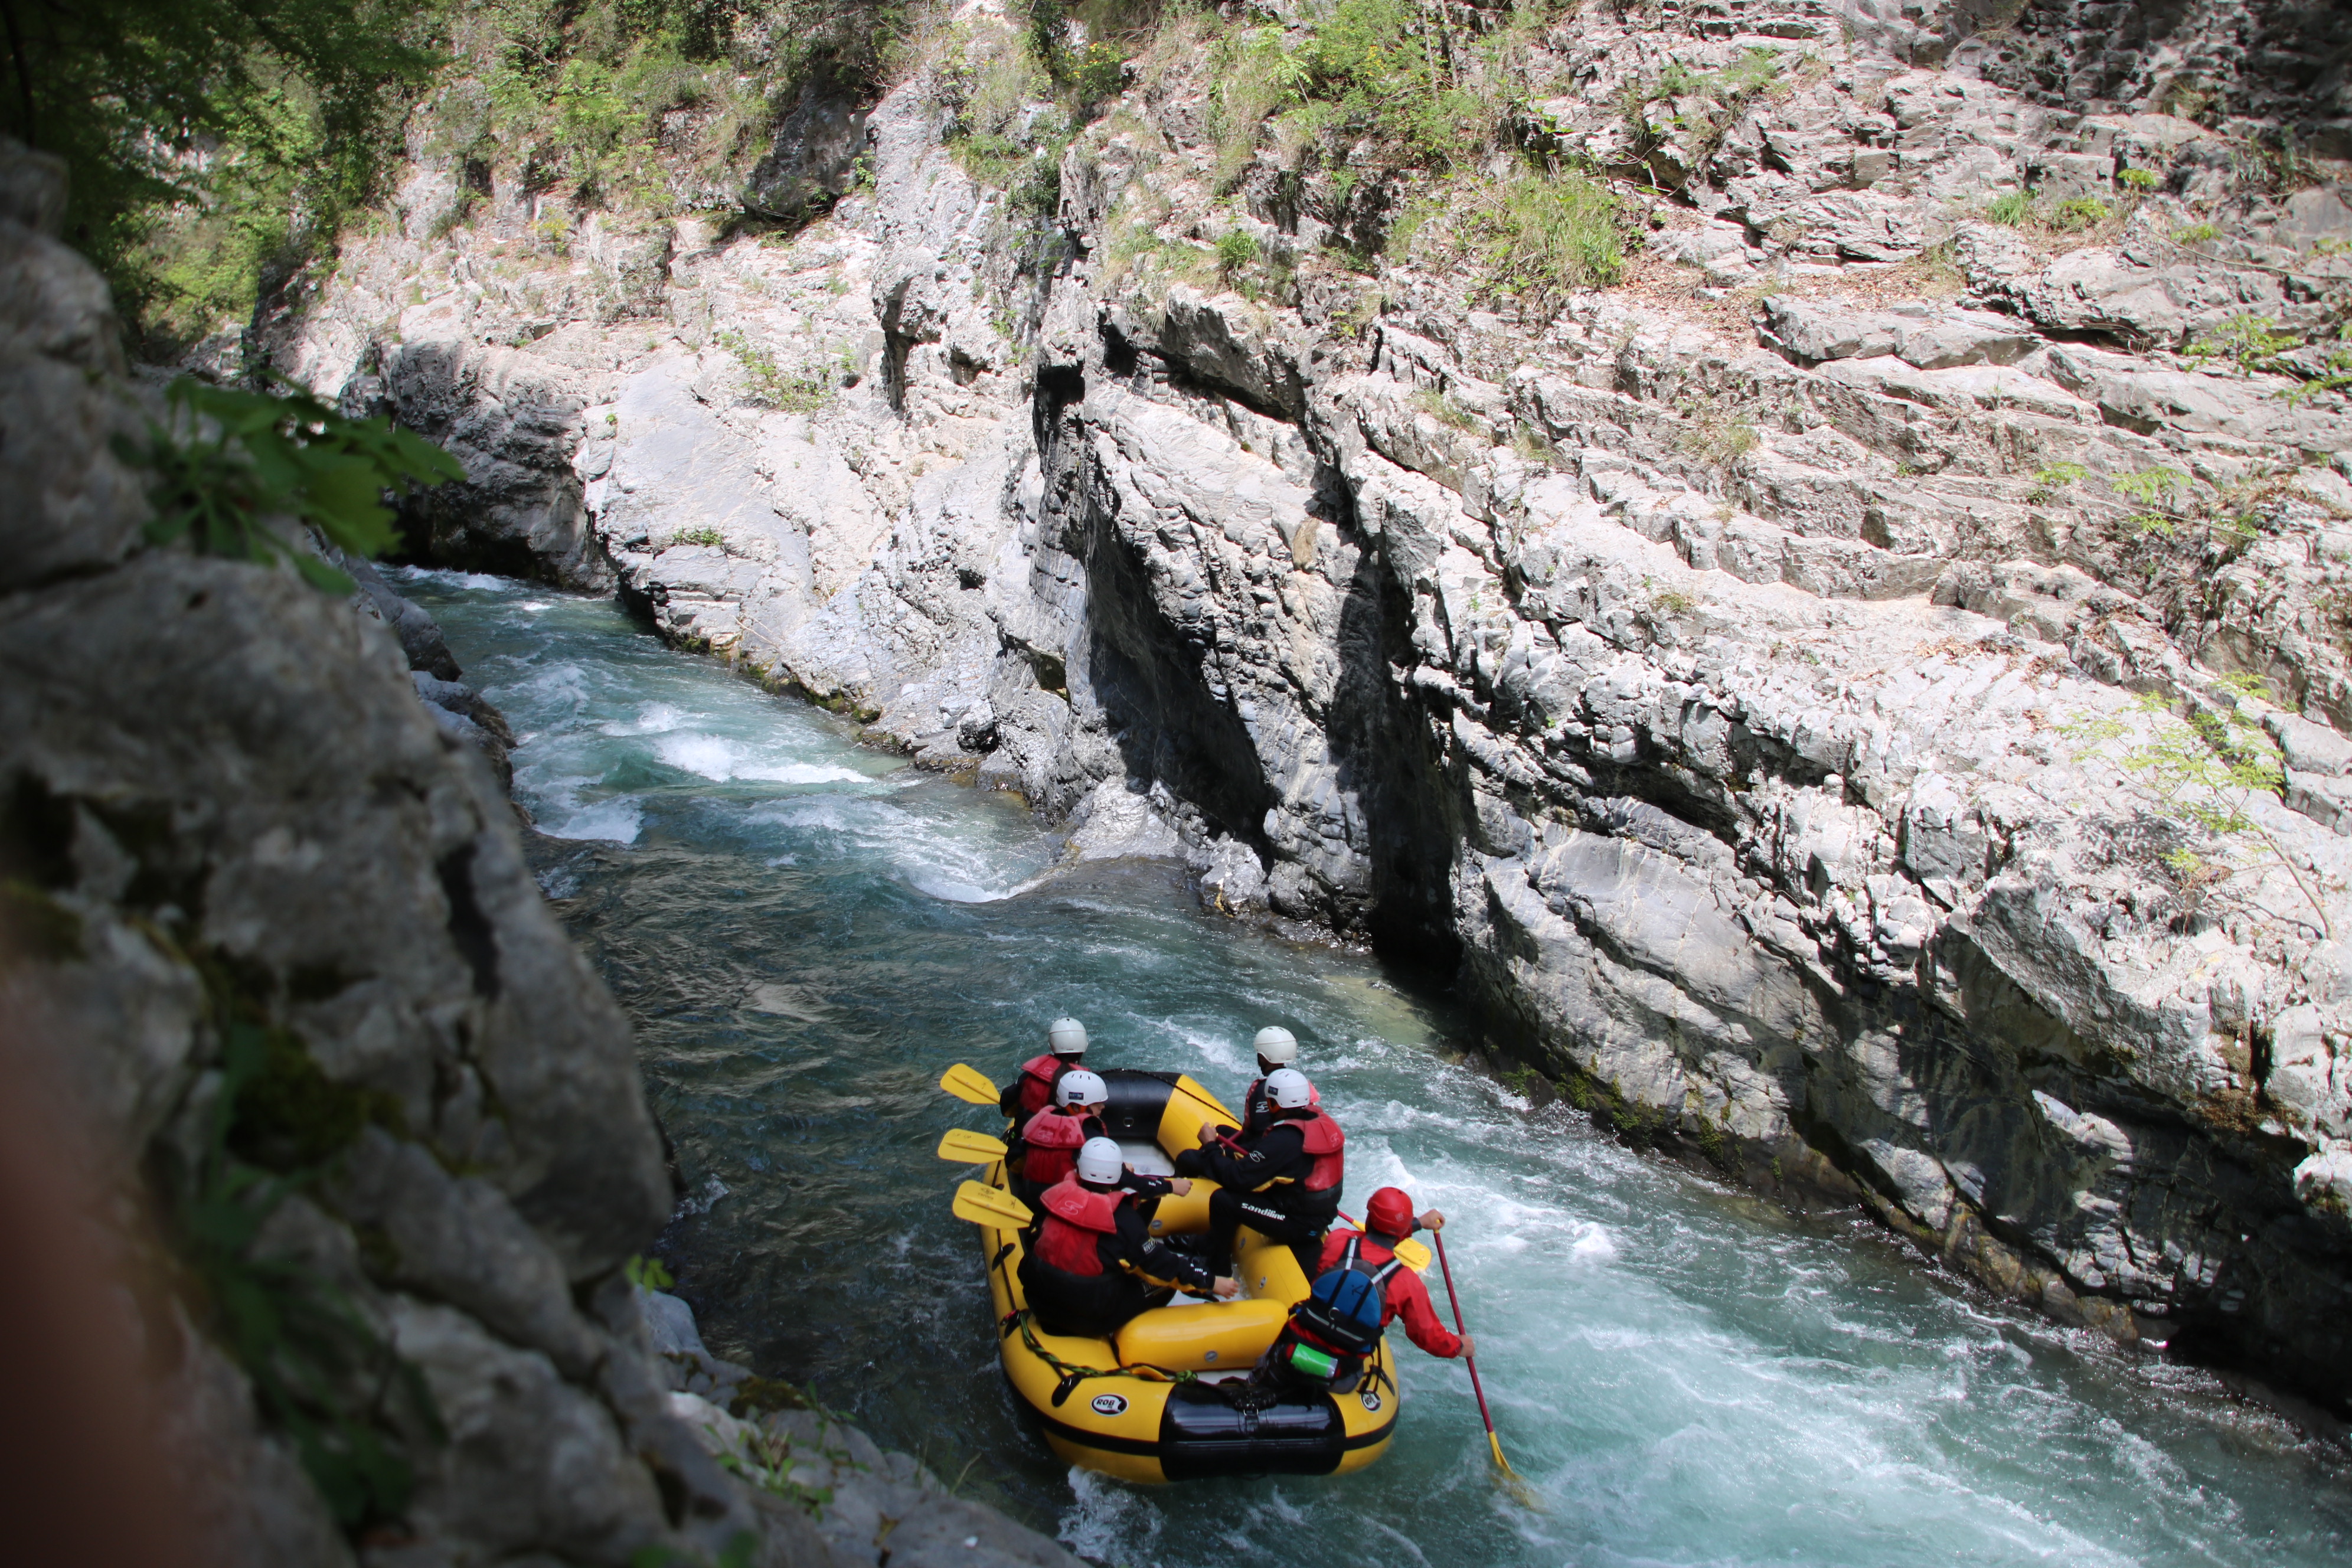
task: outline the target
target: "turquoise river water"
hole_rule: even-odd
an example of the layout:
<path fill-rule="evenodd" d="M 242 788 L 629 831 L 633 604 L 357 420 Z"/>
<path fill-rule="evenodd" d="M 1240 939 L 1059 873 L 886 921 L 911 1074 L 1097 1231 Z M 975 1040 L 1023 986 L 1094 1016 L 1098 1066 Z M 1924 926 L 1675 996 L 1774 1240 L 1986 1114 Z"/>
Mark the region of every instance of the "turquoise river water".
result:
<path fill-rule="evenodd" d="M 2352 1468 L 2198 1372 L 2123 1354 L 1928 1273 L 1860 1223 L 1796 1220 L 1669 1163 L 1627 1151 L 1559 1105 L 1535 1111 L 1467 1061 L 1465 1027 L 1445 1000 L 1355 952 L 1293 942 L 1202 910 L 1170 868 L 1135 862 L 1059 871 L 1061 840 L 1013 799 L 961 787 L 855 743 L 849 726 L 664 647 L 610 603 L 486 577 L 414 572 L 404 581 L 519 733 L 517 792 L 545 834 L 533 849 L 542 886 L 634 1019 L 648 1086 L 692 1192 L 661 1245 L 714 1350 L 793 1382 L 952 1480 L 1104 1563 L 1501 1564 L 2340 1564 L 2352 1559 Z M 1496 1489 L 1465 1372 L 1402 1345 L 1401 1436 L 1381 1463 L 1342 1482 L 1285 1478 L 1138 1489 L 1067 1469 L 1038 1440 L 1001 1379 L 975 1236 L 948 1213 L 958 1172 L 930 1152 L 945 1128 L 995 1123 L 935 1089 L 943 1068 L 965 1060 L 1003 1079 L 1063 1012 L 1088 1024 L 1097 1063 L 1185 1069 L 1230 1096 L 1244 1082 L 1255 1028 L 1283 1022 L 1350 1139 L 1349 1193 L 1393 1181 L 1452 1215 L 1448 1242 L 1505 1444 L 1541 1505 L 1519 1508 Z"/>

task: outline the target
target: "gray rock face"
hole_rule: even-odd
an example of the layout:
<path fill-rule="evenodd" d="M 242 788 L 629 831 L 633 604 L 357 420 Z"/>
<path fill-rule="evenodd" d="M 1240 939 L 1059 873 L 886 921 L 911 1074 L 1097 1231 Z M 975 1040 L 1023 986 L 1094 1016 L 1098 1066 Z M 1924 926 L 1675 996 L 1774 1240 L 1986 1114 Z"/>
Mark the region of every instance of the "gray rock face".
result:
<path fill-rule="evenodd" d="M 2168 86 L 2210 53 L 2226 100 L 2319 126 L 2337 78 L 2261 87 L 2242 51 L 2308 8 L 2200 6 L 2098 57 L 2092 6 L 2034 5 L 2018 25 L 2066 39 L 2043 58 L 2110 85 L 2024 79 L 1971 36 L 1986 7 L 1864 4 L 1840 18 L 1801 5 L 1748 6 L 1731 37 L 1710 9 L 1563 16 L 1527 57 L 1540 138 L 1564 153 L 1687 184 L 1639 286 L 1508 320 L 1437 233 L 1370 286 L 1316 255 L 1362 203 L 1267 149 L 1220 205 L 1203 77 L 1178 72 L 1069 150 L 1061 232 L 1008 247 L 1005 196 L 976 185 L 938 143 L 940 110 L 920 72 L 872 110 L 875 184 L 781 247 L 677 229 L 660 336 L 575 315 L 514 353 L 584 388 L 574 466 L 586 523 L 664 633 L 868 718 L 878 736 L 1078 818 L 1077 853 L 1182 852 L 1209 901 L 1450 954 L 1505 1040 L 1597 1114 L 1770 1188 L 1838 1191 L 1997 1288 L 2113 1334 L 2260 1364 L 2325 1400 L 2352 1399 L 2341 1304 L 2352 1270 L 2345 1157 L 2352 1148 L 2352 799 L 2341 757 L 2352 694 L 2338 596 L 2352 551 L 2352 413 L 2267 364 L 2185 350 L 2246 313 L 2304 329 L 2351 272 L 2334 192 L 2274 190 Z M 2141 695 L 2257 749 L 2275 736 L 2284 787 L 2233 796 L 2209 834 L 2147 757 L 2197 732 Z M 289 342 L 289 363 L 358 368 L 370 279 L 419 267 L 406 239 L 363 256 Z M 401 320 L 408 344 L 515 342 L 535 328 L 513 295 L 484 291 Z M 1757 49 L 1780 58 L 1771 86 L 1725 106 L 1695 100 L 1637 137 L 1622 107 L 1683 72 L 1751 68 Z M 1205 245 L 1237 224 L 1297 266 L 1255 299 L 1210 284 Z M 2167 500 L 2171 474 L 2210 500 L 2210 526 Z M 1999 224 L 1994 199 L 2023 193 L 2039 217 Z"/>
<path fill-rule="evenodd" d="M 108 441 L 139 412 L 114 355 L 106 289 L 85 262 L 45 236 L 0 216 L 0 244 L 12 246 L 0 386 L 59 393 L 5 405 L 0 453 L 38 470 L 6 517 L 12 551 L 0 576 L 0 871 L 6 879 L 0 1013 L 60 1090 L 86 1179 L 121 1217 L 143 1203 L 183 1255 L 173 1268 L 150 1258 L 129 1281 L 147 1338 L 121 1354 L 157 1369 L 160 1436 L 191 1483 L 205 1560 L 268 1567 L 559 1562 L 621 1567 L 646 1552 L 710 1562 L 747 1532 L 767 1568 L 880 1559 L 839 1550 L 803 1510 L 723 1472 L 678 1414 L 622 1267 L 666 1222 L 673 1199 L 623 1017 L 545 907 L 525 865 L 513 814 L 468 731 L 504 724 L 461 683 L 436 631 L 362 564 L 360 615 L 284 571 L 141 547 L 142 478 L 118 466 Z M 304 1395 L 383 1446 L 411 1484 L 335 1513 L 278 1407 L 229 1351 L 217 1279 L 237 1274 L 290 1322 L 332 1318 L 343 1354 Z M 894 1455 L 912 1541 L 982 1529 L 1019 1562 L 1065 1564 L 1066 1556 L 981 1509 L 934 1494 Z M 260 1232 L 231 1258 L 188 1236 L 189 1215 L 245 1194 Z M 0 189 L 13 211 L 54 214 L 47 163 L 0 153 Z M 295 1186 L 228 1187 L 216 1162 L 231 1157 Z"/>
<path fill-rule="evenodd" d="M 1053 1542 L 978 1503 L 959 1500 L 911 1456 L 881 1450 L 861 1433 L 807 1408 L 758 1412 L 733 1392 L 749 1385 L 750 1370 L 712 1358 L 703 1348 L 690 1307 L 676 1297 L 640 1289 L 637 1299 L 646 1327 L 670 1371 L 670 1409 L 692 1427 L 701 1447 L 807 1516 L 838 1563 L 884 1565 L 908 1563 L 975 1568 L 1074 1568 L 1076 1560 Z"/>
<path fill-rule="evenodd" d="M 777 123 L 771 149 L 751 171 L 740 198 L 746 210 L 780 218 L 794 217 L 845 193 L 854 181 L 857 159 L 866 154 L 868 140 L 866 113 L 855 100 L 826 79 L 814 79 L 804 84 L 793 109 Z"/>
<path fill-rule="evenodd" d="M 404 520 L 419 552 L 439 562 L 474 569 L 548 579 L 570 587 L 608 585 L 611 576 L 587 532 L 580 489 L 569 458 L 583 438 L 582 412 L 591 395 L 575 387 L 572 377 L 542 377 L 511 351 L 421 345 L 390 351 L 365 398 L 346 393 L 366 413 L 386 413 L 446 447 L 468 470 L 467 482 L 420 493 L 403 502 Z"/>
<path fill-rule="evenodd" d="M 489 762 L 503 788 L 511 786 L 512 770 L 509 755 L 516 741 L 502 713 L 461 679 L 462 672 L 432 616 L 395 592 L 372 563 L 336 553 L 336 564 L 353 578 L 356 587 L 352 605 L 364 616 L 383 623 L 399 641 L 419 698 L 426 706 L 427 714 L 447 732 L 478 747 Z"/>

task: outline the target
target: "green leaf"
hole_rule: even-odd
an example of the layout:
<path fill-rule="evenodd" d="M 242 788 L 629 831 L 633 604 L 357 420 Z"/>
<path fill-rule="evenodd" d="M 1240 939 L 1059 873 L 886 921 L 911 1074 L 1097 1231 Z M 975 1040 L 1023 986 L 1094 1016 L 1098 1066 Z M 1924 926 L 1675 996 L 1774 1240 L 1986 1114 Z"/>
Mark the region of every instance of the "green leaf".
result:
<path fill-rule="evenodd" d="M 309 547 L 285 530 L 308 523 L 338 549 L 359 556 L 375 557 L 397 544 L 400 533 L 384 498 L 464 478 L 463 468 L 443 449 L 382 419 L 349 419 L 283 377 L 272 376 L 275 393 L 257 393 L 182 378 L 166 390 L 175 412 L 173 428 L 153 428 L 146 449 L 118 440 L 117 454 L 154 474 L 151 495 L 156 511 L 145 530 L 151 543 L 167 544 L 184 538 L 195 552 L 268 564 L 289 556 L 305 580 L 329 593 L 348 594 L 353 586 L 349 576 L 311 558 Z"/>

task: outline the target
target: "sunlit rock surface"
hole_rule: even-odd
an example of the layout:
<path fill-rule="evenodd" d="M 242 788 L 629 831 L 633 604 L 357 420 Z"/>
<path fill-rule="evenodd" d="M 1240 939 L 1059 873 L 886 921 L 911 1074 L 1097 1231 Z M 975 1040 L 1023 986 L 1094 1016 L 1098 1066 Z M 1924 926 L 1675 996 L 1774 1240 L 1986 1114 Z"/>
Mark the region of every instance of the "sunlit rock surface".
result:
<path fill-rule="evenodd" d="M 1530 46 L 1531 145 L 1685 193 L 1635 204 L 1647 235 L 1627 285 L 1522 316 L 1426 247 L 1353 274 L 1325 247 L 1377 250 L 1413 192 L 1396 174 L 1351 193 L 1267 146 L 1218 195 L 1202 53 L 1150 77 L 1068 151 L 1053 223 L 1030 221 L 941 147 L 948 88 L 920 69 L 866 115 L 873 180 L 782 245 L 685 220 L 532 255 L 519 188 L 471 229 L 360 242 L 317 301 L 273 327 L 278 361 L 326 389 L 463 437 L 487 529 L 558 581 L 616 580 L 664 635 L 866 718 L 876 739 L 1095 822 L 1100 842 L 1182 847 L 1208 899 L 1447 957 L 1517 1050 L 1599 1113 L 1769 1187 L 1843 1192 L 1995 1286 L 2124 1339 L 2173 1342 L 2344 1400 L 2352 1121 L 2352 750 L 2342 583 L 2352 551 L 2352 415 L 2288 375 L 2189 349 L 2242 315 L 2312 326 L 2352 273 L 2352 213 L 2327 185 L 2250 170 L 2168 85 L 2195 54 L 2225 110 L 2346 153 L 2325 7 L 2197 6 L 2162 39 L 2059 5 L 2032 50 L 1979 30 L 1980 7 L 1759 4 L 1563 16 Z M 2276 738 L 2284 785 L 2233 803 L 2219 833 L 2185 819 L 2161 748 L 2200 745 L 2181 714 L 2224 736 Z M 1682 69 L 1727 72 L 1762 51 L 1774 85 L 1636 136 L 1622 105 Z M 2073 230 L 1988 222 L 1990 203 L 2023 191 L 2087 203 Z M 1286 282 L 1219 275 L 1210 245 L 1234 229 L 1292 265 Z M 2164 470 L 2227 500 L 2229 529 L 2163 521 Z M 497 557 L 425 510 L 419 525 L 437 560 Z"/>

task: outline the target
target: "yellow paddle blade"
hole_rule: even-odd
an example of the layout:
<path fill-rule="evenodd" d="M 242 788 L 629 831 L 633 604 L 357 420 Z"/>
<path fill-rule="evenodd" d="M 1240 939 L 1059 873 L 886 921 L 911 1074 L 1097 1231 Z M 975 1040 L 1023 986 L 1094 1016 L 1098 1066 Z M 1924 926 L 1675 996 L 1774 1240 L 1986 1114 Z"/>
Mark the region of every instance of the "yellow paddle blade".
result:
<path fill-rule="evenodd" d="M 1002 1141 L 980 1132 L 963 1129 L 951 1129 L 943 1135 L 937 1150 L 937 1156 L 944 1160 L 971 1163 L 989 1163 L 1003 1158 L 1008 1150 Z"/>
<path fill-rule="evenodd" d="M 1026 1226 L 1034 1217 L 1028 1206 L 1003 1191 L 976 1181 L 965 1181 L 959 1187 L 954 1196 L 952 1211 L 956 1217 L 978 1224 L 1004 1227 Z"/>
<path fill-rule="evenodd" d="M 958 1064 L 950 1068 L 940 1079 L 940 1086 L 944 1091 L 958 1099 L 972 1104 L 996 1106 L 1000 1093 L 992 1081 L 968 1065 Z"/>
<path fill-rule="evenodd" d="M 1500 1484 L 1516 1503 L 1530 1511 L 1539 1513 L 1548 1511 L 1535 1490 L 1510 1465 L 1502 1451 L 1497 1436 L 1491 1429 L 1488 1433 L 1491 1454 L 1499 1473 Z"/>
<path fill-rule="evenodd" d="M 1395 1258 L 1417 1273 L 1424 1272 L 1434 1259 L 1425 1244 L 1408 1238 L 1395 1245 L 1391 1249 Z M 1342 1211 L 1336 1216 L 1342 1222 L 1360 1230 L 1363 1228 L 1360 1223 Z"/>

